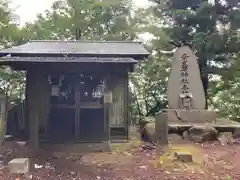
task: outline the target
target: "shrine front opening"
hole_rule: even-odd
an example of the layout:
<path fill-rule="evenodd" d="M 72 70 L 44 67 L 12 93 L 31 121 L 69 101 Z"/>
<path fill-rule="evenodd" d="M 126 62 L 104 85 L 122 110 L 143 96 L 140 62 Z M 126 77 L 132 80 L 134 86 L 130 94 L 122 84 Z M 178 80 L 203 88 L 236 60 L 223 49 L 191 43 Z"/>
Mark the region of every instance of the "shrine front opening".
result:
<path fill-rule="evenodd" d="M 67 73 L 65 74 L 56 74 L 49 76 L 49 82 L 51 85 L 51 99 L 50 97 L 51 108 L 47 126 L 45 123 L 45 132 L 49 140 L 56 142 L 60 142 L 69 141 L 76 138 L 76 141 L 101 141 L 104 134 L 104 104 L 103 100 L 104 92 L 104 74 L 91 73 L 73 74 Z"/>

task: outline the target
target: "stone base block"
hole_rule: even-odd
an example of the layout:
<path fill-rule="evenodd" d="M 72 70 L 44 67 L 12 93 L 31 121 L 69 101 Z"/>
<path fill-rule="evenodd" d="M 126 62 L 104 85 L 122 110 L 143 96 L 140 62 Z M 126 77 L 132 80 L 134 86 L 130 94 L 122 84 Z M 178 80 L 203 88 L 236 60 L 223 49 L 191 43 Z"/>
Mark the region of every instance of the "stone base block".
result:
<path fill-rule="evenodd" d="M 155 118 L 155 131 L 152 131 L 155 133 L 156 143 L 160 144 L 161 145 L 167 145 L 168 143 L 168 114 L 166 113 L 159 113 L 161 114 L 157 114 Z"/>
<path fill-rule="evenodd" d="M 168 122 L 181 123 L 181 122 L 184 123 L 215 123 L 217 118 L 217 116 L 215 112 L 206 110 L 204 109 L 194 109 L 190 110 L 172 109 L 166 109 L 165 112 L 168 113 Z"/>
<path fill-rule="evenodd" d="M 17 158 L 19 159 L 14 159 L 8 163 L 8 168 L 11 173 L 18 174 L 24 174 L 29 173 L 30 167 L 30 162 L 29 158 Z"/>

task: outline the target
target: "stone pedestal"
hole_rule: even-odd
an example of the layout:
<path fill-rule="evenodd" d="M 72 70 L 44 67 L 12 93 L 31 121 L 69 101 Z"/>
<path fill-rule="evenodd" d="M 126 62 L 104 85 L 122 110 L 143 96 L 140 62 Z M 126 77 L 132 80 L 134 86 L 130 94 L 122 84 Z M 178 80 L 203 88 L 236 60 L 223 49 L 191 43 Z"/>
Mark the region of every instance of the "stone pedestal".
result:
<path fill-rule="evenodd" d="M 215 112 L 203 109 L 193 109 L 189 110 L 173 109 L 167 109 L 163 111 L 168 115 L 168 123 L 192 123 L 190 124 L 198 123 L 196 124 L 203 123 L 215 123 L 217 117 Z"/>

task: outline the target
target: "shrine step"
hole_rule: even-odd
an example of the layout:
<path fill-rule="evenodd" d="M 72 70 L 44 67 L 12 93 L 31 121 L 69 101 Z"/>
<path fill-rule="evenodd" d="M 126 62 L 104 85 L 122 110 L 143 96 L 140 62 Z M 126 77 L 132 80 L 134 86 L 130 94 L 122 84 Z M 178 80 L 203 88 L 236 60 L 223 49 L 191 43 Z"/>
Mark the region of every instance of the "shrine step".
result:
<path fill-rule="evenodd" d="M 111 140 L 120 139 L 127 139 L 128 137 L 127 133 L 125 129 L 126 128 L 111 128 L 110 133 L 110 138 Z"/>

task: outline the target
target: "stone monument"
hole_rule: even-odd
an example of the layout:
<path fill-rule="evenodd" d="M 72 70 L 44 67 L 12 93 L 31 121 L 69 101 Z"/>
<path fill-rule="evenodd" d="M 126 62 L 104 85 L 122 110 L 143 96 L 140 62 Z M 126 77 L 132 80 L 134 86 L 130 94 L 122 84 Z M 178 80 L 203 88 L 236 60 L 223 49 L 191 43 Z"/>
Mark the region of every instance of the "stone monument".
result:
<path fill-rule="evenodd" d="M 168 109 L 164 109 L 163 111 L 156 114 L 155 119 L 155 123 L 154 125 L 155 129 L 154 140 L 162 145 L 166 145 L 168 142 L 168 133 L 170 134 L 174 133 L 175 134 L 181 135 L 183 139 L 188 139 L 196 142 L 213 141 L 218 139 L 219 132 L 236 132 L 240 129 L 240 125 L 228 120 L 227 121 L 222 119 L 217 121 L 217 117 L 216 112 L 205 109 L 206 100 L 198 63 L 197 58 L 192 50 L 187 46 L 182 46 L 177 49 L 174 54 L 174 58 L 172 62 L 172 66 L 168 82 L 167 97 L 168 95 Z"/>
<path fill-rule="evenodd" d="M 200 71 L 198 65 L 197 58 L 191 49 L 187 46 L 183 46 L 178 48 L 174 54 L 174 59 L 172 62 L 172 67 L 170 75 L 168 81 L 168 92 L 167 90 L 169 109 L 205 109 L 205 95 L 202 83 L 200 76 Z"/>
<path fill-rule="evenodd" d="M 172 62 L 172 66 L 168 82 L 167 94 L 168 98 L 168 109 L 163 110 L 168 113 L 168 122 L 181 123 L 208 123 L 206 122 L 212 123 L 216 121 L 216 113 L 211 111 L 206 110 L 205 107 L 206 102 L 204 89 L 202 83 L 197 58 L 193 51 L 187 46 L 182 46 L 177 49 L 174 54 L 174 58 Z"/>

